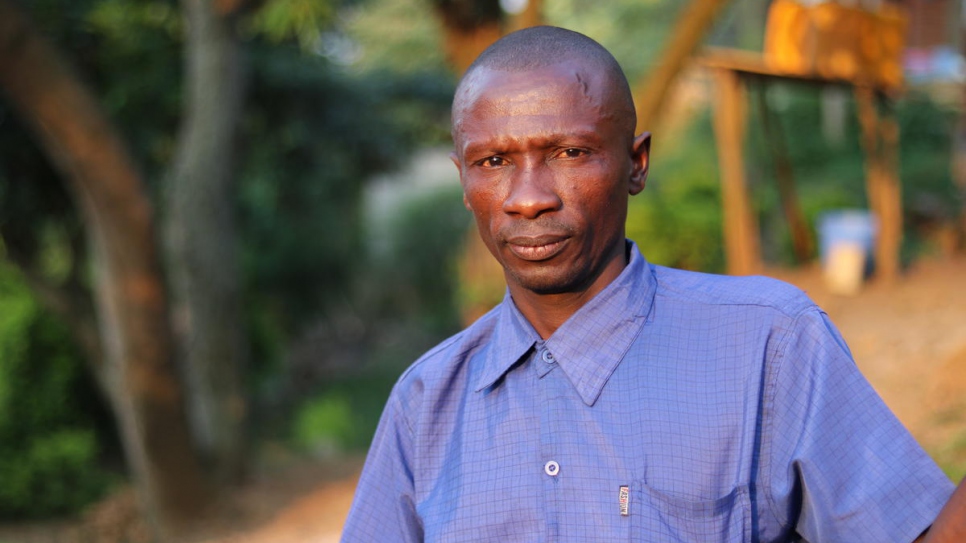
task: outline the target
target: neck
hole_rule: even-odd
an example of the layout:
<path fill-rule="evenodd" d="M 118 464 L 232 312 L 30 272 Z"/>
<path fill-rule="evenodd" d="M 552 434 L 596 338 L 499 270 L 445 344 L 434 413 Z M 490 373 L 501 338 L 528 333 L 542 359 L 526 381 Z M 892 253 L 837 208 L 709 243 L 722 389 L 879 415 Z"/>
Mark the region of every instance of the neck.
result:
<path fill-rule="evenodd" d="M 544 341 L 548 339 L 554 332 L 596 294 L 588 294 L 589 291 L 544 295 L 534 293 L 523 288 L 521 293 L 511 287 L 510 292 L 516 306 Z"/>
<path fill-rule="evenodd" d="M 551 294 L 540 294 L 527 289 L 507 278 L 510 293 L 516 306 L 543 340 L 547 339 L 576 312 L 619 276 L 628 263 L 628 256 L 622 247 L 620 255 L 609 263 L 587 288 L 573 291 Z"/>

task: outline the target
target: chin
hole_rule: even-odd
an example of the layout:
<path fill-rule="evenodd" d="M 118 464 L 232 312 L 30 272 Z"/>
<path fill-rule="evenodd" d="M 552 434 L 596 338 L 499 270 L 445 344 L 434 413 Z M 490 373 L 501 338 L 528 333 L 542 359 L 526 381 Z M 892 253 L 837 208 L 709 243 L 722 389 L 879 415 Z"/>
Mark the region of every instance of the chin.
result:
<path fill-rule="evenodd" d="M 564 275 L 544 273 L 534 273 L 524 274 L 511 272 L 511 276 L 516 284 L 525 289 L 539 295 L 548 295 L 561 294 L 580 291 L 585 281 L 581 281 L 579 277 Z"/>

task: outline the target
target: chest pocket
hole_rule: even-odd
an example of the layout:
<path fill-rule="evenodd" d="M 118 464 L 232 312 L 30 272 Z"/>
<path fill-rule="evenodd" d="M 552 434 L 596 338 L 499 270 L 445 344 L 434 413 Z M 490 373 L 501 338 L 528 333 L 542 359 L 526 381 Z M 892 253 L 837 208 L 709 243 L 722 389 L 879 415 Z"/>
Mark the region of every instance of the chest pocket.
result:
<path fill-rule="evenodd" d="M 638 501 L 631 515 L 632 534 L 630 540 L 634 542 L 663 543 L 737 543 L 750 541 L 750 502 L 747 486 L 740 486 L 721 498 L 704 501 L 693 501 L 661 493 L 643 484 L 639 484 L 634 493 Z"/>

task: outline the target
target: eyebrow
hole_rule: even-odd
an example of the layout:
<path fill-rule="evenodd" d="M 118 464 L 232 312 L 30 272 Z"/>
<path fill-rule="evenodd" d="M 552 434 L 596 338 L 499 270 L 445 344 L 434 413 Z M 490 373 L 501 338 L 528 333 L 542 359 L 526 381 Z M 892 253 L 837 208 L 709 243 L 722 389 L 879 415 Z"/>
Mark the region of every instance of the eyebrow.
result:
<path fill-rule="evenodd" d="M 593 130 L 581 130 L 562 133 L 553 133 L 545 135 L 522 136 L 504 135 L 491 138 L 486 141 L 470 142 L 461 147 L 464 154 L 493 152 L 494 153 L 502 153 L 512 146 L 524 141 L 535 144 L 538 148 L 565 147 L 569 146 L 580 147 L 598 147 L 602 139 L 598 132 Z"/>

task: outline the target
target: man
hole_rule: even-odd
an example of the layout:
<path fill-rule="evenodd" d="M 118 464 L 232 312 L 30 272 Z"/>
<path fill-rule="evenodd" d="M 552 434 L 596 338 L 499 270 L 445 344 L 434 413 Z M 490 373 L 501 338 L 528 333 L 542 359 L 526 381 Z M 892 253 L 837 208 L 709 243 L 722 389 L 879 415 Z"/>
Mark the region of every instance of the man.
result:
<path fill-rule="evenodd" d="M 503 267 L 509 291 L 503 303 L 462 332 L 429 351 L 400 378 L 388 402 L 373 443 L 344 532 L 343 541 L 795 541 L 913 541 L 928 528 L 953 490 L 950 482 L 918 446 L 858 372 L 843 341 L 824 313 L 798 290 L 771 279 L 718 277 L 651 266 L 624 236 L 628 197 L 643 190 L 648 169 L 649 134 L 634 137 L 634 109 L 626 79 L 612 56 L 589 38 L 566 30 L 542 26 L 511 34 L 487 49 L 470 68 L 457 89 L 453 107 L 454 162 L 459 170 L 466 207 L 474 214 L 483 241 Z"/>

